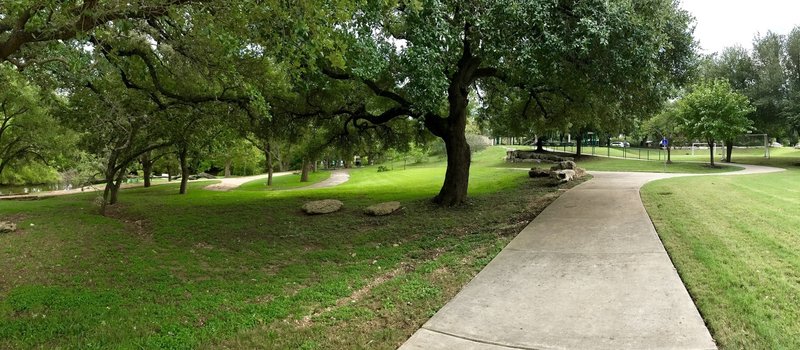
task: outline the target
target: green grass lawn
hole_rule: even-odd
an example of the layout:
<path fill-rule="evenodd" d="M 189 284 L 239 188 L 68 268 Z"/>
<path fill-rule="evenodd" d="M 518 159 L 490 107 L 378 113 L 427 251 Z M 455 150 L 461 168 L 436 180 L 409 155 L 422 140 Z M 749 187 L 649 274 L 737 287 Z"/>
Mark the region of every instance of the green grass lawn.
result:
<path fill-rule="evenodd" d="M 266 179 L 250 181 L 235 189 L 235 191 L 268 191 L 292 189 L 308 186 L 330 178 L 330 171 L 309 172 L 309 182 L 300 182 L 300 173 L 273 177 L 273 185 L 268 187 L 266 184 Z"/>
<path fill-rule="evenodd" d="M 733 165 L 729 165 L 722 163 L 717 164 L 717 167 L 711 168 L 704 163 L 684 162 L 675 162 L 668 164 L 658 161 L 634 160 L 629 160 L 613 158 L 591 157 L 583 157 L 577 160 L 578 165 L 588 170 L 601 171 L 647 172 L 672 173 L 716 173 L 736 171 L 744 169 Z"/>
<path fill-rule="evenodd" d="M 93 349 L 122 348 L 261 348 L 294 349 L 396 348 L 495 256 L 533 217 L 562 192 L 547 180 L 532 180 L 522 171 L 485 166 L 495 155 L 477 154 L 470 181 L 471 205 L 454 209 L 441 209 L 429 203 L 440 187 L 444 172 L 442 162 L 417 165 L 401 170 L 378 173 L 374 167 L 352 170 L 350 182 L 326 190 L 205 192 L 206 183 L 190 183 L 188 195 L 178 196 L 176 184 L 124 190 L 120 195 L 121 204 L 111 208 L 109 218 L 96 215 L 95 192 L 33 201 L 0 201 L 0 219 L 18 222 L 20 231 L 0 236 L 0 348 L 70 348 Z M 334 197 L 346 203 L 344 209 L 336 214 L 308 217 L 299 210 L 304 201 Z M 387 217 L 368 217 L 361 213 L 365 206 L 388 200 L 401 200 L 404 210 Z"/>
<path fill-rule="evenodd" d="M 758 156 L 741 156 L 739 161 L 748 163 L 781 166 L 791 170 L 783 173 L 739 176 L 679 178 L 654 182 L 645 186 L 642 191 L 642 198 L 665 246 L 720 348 L 725 349 L 800 349 L 800 219 L 800 170 L 796 164 L 800 161 L 797 150 L 785 149 L 768 160 Z"/>
<path fill-rule="evenodd" d="M 666 151 L 656 148 L 642 148 L 600 147 L 583 146 L 582 151 L 584 155 L 604 156 L 616 157 L 626 159 L 633 159 L 663 161 L 666 156 Z M 671 155 L 672 161 L 684 161 L 709 162 L 709 153 L 708 149 L 696 149 L 693 154 L 690 148 L 673 149 Z M 766 150 L 762 147 L 754 147 L 752 148 L 734 148 L 732 155 L 732 162 L 738 162 L 742 159 L 763 158 Z M 779 158 L 784 157 L 791 154 L 800 155 L 800 150 L 789 147 L 781 148 L 770 148 L 769 152 L 771 156 Z M 565 147 L 560 146 L 556 147 L 549 147 L 555 151 L 574 154 L 576 150 L 574 146 L 569 146 Z M 724 150 L 716 148 L 715 151 L 715 162 L 721 163 L 724 156 Z"/>
<path fill-rule="evenodd" d="M 633 159 L 622 159 L 597 156 L 584 155 L 576 160 L 577 165 L 585 169 L 592 171 L 614 171 L 637 172 L 680 173 L 717 173 L 735 171 L 741 170 L 741 167 L 720 162 L 715 168 L 711 168 L 700 162 L 679 161 L 675 161 L 671 164 L 666 164 L 662 161 L 652 161 Z M 527 162 L 508 163 L 504 161 L 505 153 L 504 149 L 500 147 L 495 147 L 484 152 L 478 159 L 479 163 L 493 164 L 498 167 L 521 168 L 528 168 L 535 167 L 546 168 L 550 166 L 549 162 L 540 164 Z M 574 157 L 574 154 L 570 154 L 561 152 L 554 152 L 554 154 L 569 157 Z M 584 147 L 584 151 L 588 150 Z"/>

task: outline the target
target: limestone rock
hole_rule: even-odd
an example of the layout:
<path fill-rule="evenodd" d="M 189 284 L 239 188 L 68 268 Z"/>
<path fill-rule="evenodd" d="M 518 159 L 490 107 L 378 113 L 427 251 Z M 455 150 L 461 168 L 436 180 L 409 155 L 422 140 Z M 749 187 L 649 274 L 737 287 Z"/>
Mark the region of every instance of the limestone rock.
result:
<path fill-rule="evenodd" d="M 330 199 L 325 200 L 321 200 L 308 202 L 302 206 L 302 210 L 306 213 L 311 215 L 322 214 L 326 214 L 335 212 L 341 209 L 343 205 L 342 201 Z"/>
<path fill-rule="evenodd" d="M 546 153 L 538 153 L 534 151 L 524 150 L 508 150 L 506 160 L 514 162 L 537 161 L 535 160 L 542 161 L 558 162 L 565 161 L 573 161 L 575 158 L 567 157 L 562 157 L 554 154 Z"/>
<path fill-rule="evenodd" d="M 194 175 L 190 175 L 189 178 L 188 176 L 189 180 L 208 179 L 216 179 L 216 177 L 207 173 L 203 173 L 205 172 Z"/>
<path fill-rule="evenodd" d="M 364 209 L 364 213 L 368 215 L 375 216 L 383 216 L 388 215 L 400 209 L 401 207 L 401 203 L 397 201 L 393 201 L 389 202 L 386 202 L 373 205 L 368 207 Z"/>
<path fill-rule="evenodd" d="M 573 170 L 577 167 L 575 162 L 573 161 L 563 161 L 558 163 L 550 169 L 553 171 L 564 170 Z"/>
<path fill-rule="evenodd" d="M 575 170 L 567 169 L 563 170 L 556 170 L 552 172 L 552 177 L 556 179 L 561 183 L 565 183 L 573 180 L 574 179 L 576 174 Z"/>
<path fill-rule="evenodd" d="M 550 172 L 542 169 L 536 168 L 532 168 L 529 172 L 529 177 L 534 178 L 543 178 L 548 177 L 550 176 Z"/>
<path fill-rule="evenodd" d="M 16 231 L 16 226 L 15 224 L 10 222 L 9 222 L 4 221 L 0 222 L 0 233 L 8 233 Z"/>

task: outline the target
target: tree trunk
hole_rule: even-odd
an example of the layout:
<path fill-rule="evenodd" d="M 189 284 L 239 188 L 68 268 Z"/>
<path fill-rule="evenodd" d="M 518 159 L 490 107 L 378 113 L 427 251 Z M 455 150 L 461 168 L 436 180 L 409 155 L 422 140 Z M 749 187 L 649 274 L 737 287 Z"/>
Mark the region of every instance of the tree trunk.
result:
<path fill-rule="evenodd" d="M 279 171 L 281 172 L 289 170 L 290 166 L 289 161 L 290 163 L 290 156 L 291 146 L 289 145 L 285 145 L 284 144 L 285 148 L 283 151 L 284 153 L 280 156 L 279 163 Z"/>
<path fill-rule="evenodd" d="M 535 152 L 540 153 L 544 153 L 545 151 L 543 147 L 543 138 L 541 137 L 537 137 L 536 144 L 536 148 Z"/>
<path fill-rule="evenodd" d="M 180 149 L 179 156 L 181 171 L 181 182 L 180 187 L 179 194 L 186 194 L 189 174 L 187 159 L 188 154 L 188 150 L 186 146 L 185 146 Z"/>
<path fill-rule="evenodd" d="M 714 141 L 712 140 L 708 142 L 710 157 L 710 165 L 712 168 L 715 167 L 714 156 Z"/>
<path fill-rule="evenodd" d="M 437 204 L 447 207 L 457 206 L 465 203 L 467 199 L 471 158 L 470 148 L 465 136 L 468 106 L 468 86 L 465 82 L 456 80 L 452 82 L 448 90 L 449 113 L 447 118 L 439 118 L 435 117 L 425 120 L 426 125 L 433 134 L 442 138 L 446 146 L 447 160 L 447 166 L 444 183 L 439 193 L 433 200 Z"/>
<path fill-rule="evenodd" d="M 443 139 L 446 145 L 447 157 L 447 168 L 444 183 L 438 195 L 434 198 L 434 202 L 447 207 L 463 204 L 467 198 L 471 157 L 470 149 L 463 132 L 454 131 L 447 134 Z"/>
<path fill-rule="evenodd" d="M 666 163 L 668 164 L 672 164 L 671 157 L 671 150 L 672 146 L 671 145 L 667 145 L 666 150 L 667 148 L 667 159 Z"/>
<path fill-rule="evenodd" d="M 300 182 L 308 182 L 309 180 L 309 162 L 307 158 L 303 158 L 302 163 L 301 177 Z"/>
<path fill-rule="evenodd" d="M 576 137 L 575 139 L 576 143 L 576 157 L 580 157 L 582 154 L 582 142 L 583 136 L 582 138 L 582 133 L 579 133 Z"/>
<path fill-rule="evenodd" d="M 118 194 L 126 174 L 125 170 L 123 169 L 124 170 L 119 170 L 119 172 L 112 186 L 110 195 L 109 204 L 113 205 L 117 203 L 118 201 Z"/>
<path fill-rule="evenodd" d="M 150 152 L 146 152 L 146 153 L 142 155 L 141 160 L 143 172 L 143 179 L 145 188 L 149 188 L 151 185 L 151 177 L 154 163 L 150 156 Z"/>
<path fill-rule="evenodd" d="M 232 164 L 232 160 L 230 159 L 226 159 L 225 164 L 224 175 L 226 178 L 231 176 L 232 175 L 231 168 Z"/>
<path fill-rule="evenodd" d="M 273 159 L 273 155 L 271 149 L 271 145 L 267 142 L 265 149 L 267 165 L 267 174 L 268 172 L 267 186 L 272 186 L 273 184 L 273 174 L 274 170 Z"/>
<path fill-rule="evenodd" d="M 106 164 L 106 168 L 104 174 L 105 186 L 103 192 L 103 199 L 100 210 L 100 215 L 105 215 L 107 206 L 112 203 L 110 202 L 114 188 L 114 181 L 116 176 L 116 172 L 115 168 L 119 154 L 115 151 L 112 151 Z"/>
<path fill-rule="evenodd" d="M 726 141 L 726 160 L 724 160 L 728 163 L 731 163 L 732 161 L 732 157 L 733 143 L 732 141 L 728 141 L 727 143 Z"/>
<path fill-rule="evenodd" d="M 101 215 L 105 216 L 107 206 L 108 206 L 111 193 L 112 189 L 114 186 L 113 175 L 106 174 L 105 179 L 105 187 L 103 193 L 103 200 L 101 204 L 100 211 Z"/>

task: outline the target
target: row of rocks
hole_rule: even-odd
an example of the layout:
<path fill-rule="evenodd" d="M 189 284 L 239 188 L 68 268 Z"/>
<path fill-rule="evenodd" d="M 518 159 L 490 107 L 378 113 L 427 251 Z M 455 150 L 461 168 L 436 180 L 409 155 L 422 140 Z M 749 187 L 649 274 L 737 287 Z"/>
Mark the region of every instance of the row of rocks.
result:
<path fill-rule="evenodd" d="M 341 201 L 332 199 L 327 199 L 325 200 L 320 200 L 308 202 L 303 205 L 302 209 L 306 214 L 313 215 L 327 214 L 339 211 L 343 207 L 343 203 Z M 397 201 L 393 201 L 376 204 L 368 207 L 364 209 L 364 213 L 371 216 L 385 216 L 393 213 L 401 208 L 401 203 Z"/>
<path fill-rule="evenodd" d="M 209 179 L 214 180 L 212 179 L 217 179 L 216 176 L 206 173 L 203 172 L 195 175 L 191 175 L 187 178 L 190 180 Z"/>
<path fill-rule="evenodd" d="M 539 153 L 535 151 L 523 150 L 512 150 L 507 152 L 507 160 L 514 162 L 547 161 L 553 162 L 574 161 L 574 158 L 568 157 L 564 157 L 549 153 Z"/>
<path fill-rule="evenodd" d="M 0 234 L 5 233 L 10 233 L 16 231 L 17 228 L 15 224 L 10 222 L 5 221 L 1 221 L 3 222 L 0 222 Z"/>
<path fill-rule="evenodd" d="M 547 170 L 536 168 L 532 168 L 529 172 L 529 176 L 532 178 L 540 178 L 551 177 L 555 179 L 560 183 L 568 182 L 582 177 L 586 175 L 586 173 L 584 169 L 578 167 L 574 161 L 562 161 L 551 167 L 549 171 Z"/>

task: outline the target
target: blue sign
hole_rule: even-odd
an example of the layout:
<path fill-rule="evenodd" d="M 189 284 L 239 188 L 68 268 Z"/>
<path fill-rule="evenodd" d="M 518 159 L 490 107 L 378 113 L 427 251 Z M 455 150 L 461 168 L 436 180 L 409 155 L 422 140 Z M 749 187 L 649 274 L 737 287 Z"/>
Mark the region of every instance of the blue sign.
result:
<path fill-rule="evenodd" d="M 662 139 L 660 143 L 660 146 L 664 148 L 668 147 L 669 143 L 666 137 L 662 138 Z"/>

